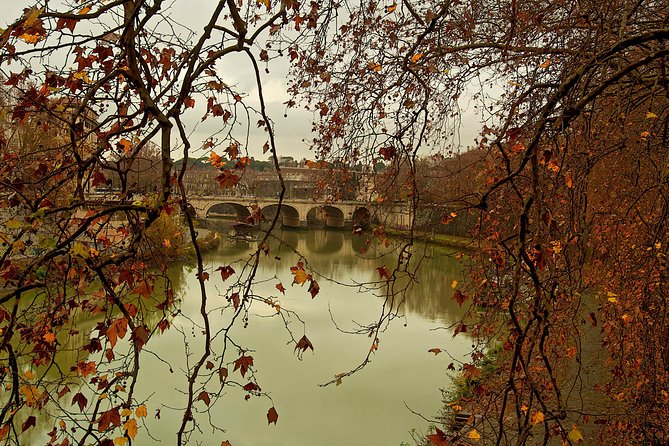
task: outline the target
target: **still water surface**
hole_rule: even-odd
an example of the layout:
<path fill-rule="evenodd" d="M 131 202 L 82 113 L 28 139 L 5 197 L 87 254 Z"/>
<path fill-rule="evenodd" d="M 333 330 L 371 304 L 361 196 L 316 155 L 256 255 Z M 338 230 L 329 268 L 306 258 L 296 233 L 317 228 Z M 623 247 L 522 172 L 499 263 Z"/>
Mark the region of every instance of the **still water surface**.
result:
<path fill-rule="evenodd" d="M 450 250 L 434 247 L 422 247 L 414 251 L 414 259 L 422 259 L 419 281 L 408 295 L 400 318 L 393 320 L 379 337 L 379 347 L 366 367 L 337 386 L 319 387 L 337 374 L 355 368 L 364 358 L 371 347 L 368 336 L 345 334 L 378 319 L 383 301 L 376 293 L 328 281 L 324 277 L 349 285 L 380 280 L 376 267 L 394 265 L 396 257 L 373 245 L 367 245 L 365 238 L 336 231 L 285 231 L 279 235 L 285 244 L 272 243 L 270 255 L 262 258 L 256 277 L 267 280 L 254 286 L 255 293 L 278 301 L 282 307 L 300 315 L 287 320 L 296 340 L 306 334 L 315 347 L 298 359 L 283 321 L 269 305 L 253 303 L 246 328 L 239 322 L 232 332 L 232 339 L 252 352 L 258 385 L 273 399 L 253 396 L 246 402 L 244 390 L 227 387 L 210 412 L 210 423 L 226 431 L 213 431 L 204 413 L 197 414 L 202 431 L 193 433 L 189 444 L 218 445 L 226 439 L 234 446 L 293 445 L 397 445 L 411 440 L 410 430 L 426 431 L 427 423 L 406 408 L 433 418 L 442 406 L 440 389 L 449 386 L 448 364 L 466 355 L 470 346 L 466 336 L 451 337 L 452 329 L 444 330 L 460 317 L 460 309 L 452 298 L 452 282 L 461 278 L 461 267 Z M 186 351 L 192 353 L 188 361 L 192 365 L 203 352 L 201 330 L 196 324 L 199 319 L 199 286 L 192 266 L 175 266 L 172 279 L 176 288 L 181 290 L 180 315 L 173 320 L 173 328 L 150 340 L 143 355 L 140 377 L 135 395 L 138 402 L 146 402 L 149 414 L 134 443 L 140 445 L 175 444 L 184 402 Z M 212 324 L 216 330 L 229 322 L 227 314 L 216 308 L 225 306 L 226 285 L 214 269 L 231 264 L 239 270 L 235 260 L 249 258 L 257 246 L 256 242 L 224 240 L 218 249 L 206 254 L 205 265 L 210 273 L 207 289 Z M 303 255 L 311 268 L 319 273 L 320 293 L 312 300 L 306 286 L 292 285 L 291 267 L 300 260 L 296 251 Z M 273 404 L 280 416 L 276 425 L 268 425 L 266 413 Z M 243 385 L 247 382 L 229 365 L 230 377 Z M 286 287 L 285 297 L 274 286 L 280 282 Z M 448 352 L 435 355 L 427 351 L 436 347 Z M 216 389 L 218 379 L 214 370 L 214 380 L 206 387 Z M 194 407 L 203 412 L 207 407 L 199 400 Z M 219 354 L 221 338 L 213 342 Z M 160 420 L 154 417 L 156 409 L 160 409 Z"/>

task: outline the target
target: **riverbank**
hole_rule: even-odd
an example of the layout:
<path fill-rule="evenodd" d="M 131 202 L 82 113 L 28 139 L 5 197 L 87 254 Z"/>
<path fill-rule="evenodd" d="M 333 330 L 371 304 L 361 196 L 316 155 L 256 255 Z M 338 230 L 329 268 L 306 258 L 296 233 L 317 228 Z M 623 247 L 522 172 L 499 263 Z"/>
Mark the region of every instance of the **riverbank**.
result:
<path fill-rule="evenodd" d="M 441 246 L 454 248 L 458 248 L 470 251 L 475 251 L 477 248 L 474 239 L 444 234 L 438 234 L 422 231 L 414 231 L 414 239 Z M 409 238 L 409 231 L 407 230 L 394 229 L 389 228 L 384 231 L 389 236 L 400 238 Z"/>

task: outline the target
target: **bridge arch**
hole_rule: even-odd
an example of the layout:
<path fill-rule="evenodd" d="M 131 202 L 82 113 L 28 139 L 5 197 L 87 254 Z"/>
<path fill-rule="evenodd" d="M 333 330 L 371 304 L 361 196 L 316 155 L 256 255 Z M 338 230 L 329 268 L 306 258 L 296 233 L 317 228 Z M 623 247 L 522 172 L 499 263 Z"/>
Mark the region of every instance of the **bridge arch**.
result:
<path fill-rule="evenodd" d="M 355 209 L 352 214 L 351 219 L 351 223 L 354 230 L 358 229 L 367 229 L 372 222 L 372 216 L 370 211 L 367 207 L 361 206 Z"/>
<path fill-rule="evenodd" d="M 279 222 L 282 226 L 300 228 L 300 218 L 299 211 L 294 207 L 289 205 L 283 204 L 279 207 L 278 203 L 262 207 L 261 211 L 266 221 L 272 221 L 278 212 L 280 212 Z"/>
<path fill-rule="evenodd" d="M 220 202 L 212 205 L 205 210 L 205 218 L 214 217 L 231 217 L 236 218 L 237 221 L 245 221 L 251 215 L 249 209 L 245 206 L 241 204 L 233 202 Z"/>
<path fill-rule="evenodd" d="M 315 206 L 310 208 L 306 215 L 307 226 L 312 227 L 325 227 L 327 214 L 325 210 L 324 210 L 322 206 Z"/>
<path fill-rule="evenodd" d="M 326 220 L 325 218 L 326 227 L 341 228 L 345 228 L 345 216 L 343 211 L 338 207 L 333 206 L 329 205 L 326 205 L 321 208 L 326 212 Z"/>

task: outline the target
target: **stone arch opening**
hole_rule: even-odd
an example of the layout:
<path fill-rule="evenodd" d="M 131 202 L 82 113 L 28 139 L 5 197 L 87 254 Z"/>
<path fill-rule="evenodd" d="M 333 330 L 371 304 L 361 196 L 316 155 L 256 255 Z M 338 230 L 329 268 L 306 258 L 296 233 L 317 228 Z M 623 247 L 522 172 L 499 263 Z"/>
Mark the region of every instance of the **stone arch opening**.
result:
<path fill-rule="evenodd" d="M 353 213 L 351 219 L 353 231 L 359 230 L 364 230 L 368 228 L 372 222 L 372 217 L 371 213 L 369 209 L 365 207 L 357 207 Z"/>
<path fill-rule="evenodd" d="M 327 212 L 321 206 L 312 207 L 308 212 L 306 220 L 309 227 L 316 227 L 321 228 L 326 226 Z"/>
<path fill-rule="evenodd" d="M 326 227 L 339 228 L 345 228 L 345 217 L 343 211 L 337 207 L 331 206 L 323 206 L 322 208 L 326 213 L 326 220 L 325 218 Z"/>
<path fill-rule="evenodd" d="M 247 207 L 238 203 L 224 202 L 212 205 L 207 211 L 205 217 L 208 218 L 218 218 L 233 219 L 237 221 L 246 221 L 249 216 L 250 218 L 250 212 Z"/>
<path fill-rule="evenodd" d="M 280 226 L 299 228 L 300 226 L 300 222 L 299 213 L 297 209 L 291 206 L 283 204 L 283 205 L 275 204 L 263 207 L 261 211 L 266 221 L 271 222 L 275 218 L 276 214 L 280 212 L 279 219 Z"/>

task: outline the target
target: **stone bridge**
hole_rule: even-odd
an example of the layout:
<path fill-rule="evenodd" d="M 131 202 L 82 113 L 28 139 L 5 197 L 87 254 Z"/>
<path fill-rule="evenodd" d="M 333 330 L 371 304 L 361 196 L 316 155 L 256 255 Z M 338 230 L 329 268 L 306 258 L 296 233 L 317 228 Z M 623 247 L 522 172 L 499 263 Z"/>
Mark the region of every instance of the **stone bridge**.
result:
<path fill-rule="evenodd" d="M 303 227 L 307 225 L 307 221 L 312 219 L 323 221 L 326 227 L 341 228 L 357 225 L 363 226 L 372 222 L 379 221 L 387 225 L 395 227 L 405 227 L 409 225 L 411 216 L 408 207 L 403 203 L 382 206 L 368 202 L 350 201 L 328 202 L 309 199 L 285 199 L 279 209 L 278 200 L 269 198 L 222 196 L 201 196 L 199 197 L 190 197 L 189 202 L 193 207 L 199 217 L 204 218 L 219 215 L 228 215 L 235 216 L 238 221 L 245 221 L 251 214 L 253 206 L 258 206 L 266 220 L 272 220 L 278 211 L 280 214 L 280 222 L 283 226 L 292 227 Z"/>

